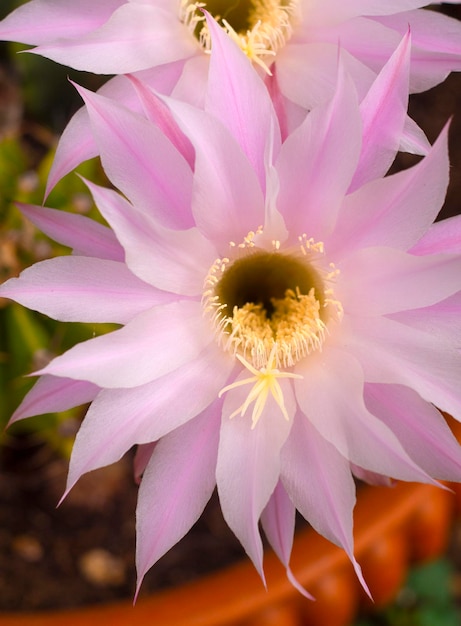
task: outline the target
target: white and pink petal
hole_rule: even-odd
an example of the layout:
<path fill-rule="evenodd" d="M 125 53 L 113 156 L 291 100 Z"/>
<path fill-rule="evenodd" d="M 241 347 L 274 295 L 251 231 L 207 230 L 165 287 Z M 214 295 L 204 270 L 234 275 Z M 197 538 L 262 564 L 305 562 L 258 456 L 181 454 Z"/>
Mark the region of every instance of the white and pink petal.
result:
<path fill-rule="evenodd" d="M 296 510 L 287 493 L 280 479 L 270 499 L 261 516 L 261 524 L 265 534 L 272 548 L 286 568 L 287 576 L 292 585 L 303 595 L 310 600 L 314 599 L 300 584 L 295 577 L 289 565 L 293 542 L 295 527 L 295 516 Z"/>
<path fill-rule="evenodd" d="M 122 328 L 111 333 L 88 340 L 75 346 L 62 355 L 52 360 L 39 374 L 45 373 L 88 381 L 105 388 L 128 388 L 142 385 L 170 372 L 198 356 L 203 349 L 214 339 L 208 324 L 203 318 L 202 308 L 199 302 L 183 300 L 178 302 L 155 307 L 141 313 Z"/>
<path fill-rule="evenodd" d="M 448 127 L 447 125 L 426 157 L 416 166 L 390 176 L 369 182 L 355 192 L 345 197 L 341 209 L 334 233 L 325 242 L 327 249 L 336 262 L 349 251 L 370 246 L 389 246 L 403 250 L 407 250 L 416 244 L 429 228 L 443 205 L 448 184 L 449 169 L 448 150 Z"/>
<path fill-rule="evenodd" d="M 192 172 L 186 160 L 171 142 L 157 127 L 144 118 L 134 113 L 115 101 L 78 87 L 79 92 L 85 100 L 97 146 L 100 152 L 103 165 L 112 183 L 118 187 L 134 205 L 147 214 L 163 222 L 165 226 L 175 228 L 193 226 L 191 212 Z"/>
<path fill-rule="evenodd" d="M 31 51 L 79 70 L 102 74 L 125 74 L 191 57 L 201 51 L 188 28 L 182 24 L 173 8 L 166 9 L 150 4 L 127 2 L 118 7 L 103 25 L 78 37 L 45 42 Z"/>
<path fill-rule="evenodd" d="M 264 222 L 264 197 L 255 170 L 235 139 L 220 121 L 208 114 L 187 104 L 170 99 L 166 102 L 175 115 L 180 126 L 191 141 L 196 152 L 194 173 L 192 210 L 196 225 L 204 235 L 218 246 L 223 256 L 227 256 L 230 241 L 240 244 L 250 231 L 256 231 Z"/>
<path fill-rule="evenodd" d="M 124 263 L 90 257 L 62 256 L 40 262 L 24 270 L 19 277 L 10 279 L 0 286 L 0 295 L 13 299 L 21 304 L 59 321 L 126 324 L 141 312 L 162 304 L 170 302 L 176 298 L 167 292 L 162 292 L 142 281 L 129 271 Z"/>
<path fill-rule="evenodd" d="M 321 436 L 306 416 L 298 412 L 295 417 L 291 433 L 281 453 L 281 480 L 292 501 L 303 516 L 313 527 L 318 532 L 332 542 L 342 547 L 351 560 L 357 575 L 364 589 L 368 592 L 367 586 L 363 578 L 360 567 L 355 559 L 353 551 L 353 509 L 355 505 L 355 486 L 347 459 L 342 456 L 334 446 Z"/>
<path fill-rule="evenodd" d="M 61 412 L 92 401 L 97 395 L 100 390 L 97 386 L 89 382 L 56 377 L 48 375 L 44 375 L 39 378 L 13 414 L 9 422 L 10 425 L 17 421 L 30 417 L 47 413 Z"/>
<path fill-rule="evenodd" d="M 209 240 L 204 237 L 196 227 L 185 230 L 174 230 L 164 227 L 149 216 L 135 208 L 119 194 L 112 190 L 101 187 L 85 181 L 101 213 L 111 226 L 125 251 L 125 261 L 129 269 L 142 280 L 168 293 L 174 293 L 187 296 L 198 296 L 202 294 L 204 278 L 218 255 L 216 250 Z"/>
<path fill-rule="evenodd" d="M 266 146 L 270 138 L 271 147 L 276 157 L 280 144 L 280 137 L 274 109 L 267 91 L 262 80 L 252 67 L 246 56 L 217 23 L 207 14 L 207 22 L 211 35 L 213 52 L 210 59 L 205 110 L 219 119 L 229 130 L 240 146 L 255 170 L 263 192 L 265 192 L 265 160 Z"/>
<path fill-rule="evenodd" d="M 381 474 L 407 481 L 434 482 L 408 455 L 393 432 L 369 412 L 364 403 L 364 375 L 358 359 L 351 353 L 324 346 L 323 352 L 299 363 L 296 368 L 297 373 L 303 375 L 303 380 L 295 380 L 296 395 L 301 411 L 323 437 L 333 445 L 344 458 L 365 469 Z"/>
<path fill-rule="evenodd" d="M 384 175 L 392 163 L 399 148 L 401 137 L 405 122 L 408 103 L 408 90 L 409 80 L 411 36 L 409 31 L 379 74 L 365 97 L 359 105 L 363 123 L 363 133 L 361 155 L 350 187 L 349 192 L 360 187 L 366 182 Z"/>
<path fill-rule="evenodd" d="M 96 29 L 106 22 L 115 10 L 125 3 L 125 0 L 98 0 L 97 5 L 91 0 L 81 0 L 77 3 L 73 0 L 34 0 L 21 5 L 0 22 L 0 39 L 7 41 L 16 41 L 35 45 L 51 43 L 57 39 L 74 38 L 79 38 Z"/>
<path fill-rule="evenodd" d="M 459 391 L 459 382 L 461 378 L 461 353 L 458 342 L 454 342 L 452 337 L 444 339 L 437 334 L 423 331 L 385 317 L 360 317 L 344 316 L 342 323 L 340 342 L 347 350 L 351 351 L 360 362 L 366 382 L 398 384 L 412 388 L 425 400 L 432 403 L 438 408 L 461 420 L 461 401 Z"/>
<path fill-rule="evenodd" d="M 68 491 L 84 473 L 117 461 L 134 445 L 142 445 L 157 441 L 175 429 L 194 418 L 208 407 L 217 399 L 219 391 L 224 387 L 233 365 L 232 359 L 223 354 L 215 344 L 210 344 L 196 358 L 152 382 L 129 389 L 102 389 L 92 403 L 78 432 L 71 456 L 67 487 Z"/>
<path fill-rule="evenodd" d="M 33 205 L 18 203 L 18 206 L 23 214 L 47 235 L 59 243 L 72 248 L 75 254 L 122 262 L 124 259 L 124 252 L 112 231 L 107 227 L 83 215 L 70 213 L 65 211 Z"/>
<path fill-rule="evenodd" d="M 451 254 L 442 254 L 422 256 L 415 256 L 393 248 L 383 247 L 372 247 L 359 250 L 346 258 L 336 267 L 341 271 L 335 287 L 335 295 L 340 301 L 346 313 L 361 316 L 394 314 L 403 311 L 433 305 L 459 291 L 461 270 L 461 255 Z"/>
<path fill-rule="evenodd" d="M 365 389 L 365 402 L 370 411 L 391 429 L 397 436 L 412 459 L 429 474 L 437 479 L 455 481 L 461 481 L 461 448 L 439 411 L 431 404 L 425 401 L 414 391 L 407 387 L 396 385 L 374 384 L 366 384 Z"/>
<path fill-rule="evenodd" d="M 82 107 L 73 116 L 65 128 L 59 140 L 55 156 L 48 178 L 45 196 L 47 196 L 61 178 L 70 172 L 81 163 L 98 155 L 98 149 L 92 134 L 90 120 L 86 108 Z M 136 77 L 161 93 L 169 94 L 179 79 L 184 63 L 180 61 L 137 72 Z M 109 80 L 98 90 L 99 94 L 116 100 L 134 112 L 142 113 L 142 106 L 140 101 L 125 75 L 115 77 Z"/>
<path fill-rule="evenodd" d="M 341 64 L 338 70 L 337 87 L 333 100 L 312 110 L 301 125 L 283 143 L 276 165 L 280 183 L 280 190 L 278 200 L 278 208 L 292 234 L 294 243 L 303 232 L 317 240 L 323 240 L 333 228 L 344 196 L 351 182 L 360 155 L 362 135 L 362 125 L 357 97 L 354 86 Z"/>
<path fill-rule="evenodd" d="M 278 482 L 280 470 L 280 451 L 289 434 L 295 410 L 295 404 L 290 381 L 280 380 L 288 418 L 287 421 L 273 398 L 269 394 L 263 413 L 253 429 L 251 417 L 247 414 L 230 417 L 244 402 L 249 392 L 248 386 L 237 387 L 227 392 L 224 403 L 216 475 L 219 498 L 224 518 L 243 546 L 264 582 L 262 562 L 263 556 L 263 547 L 258 527 L 259 519 L 271 496 Z M 246 378 L 247 371 L 239 377 L 236 381 Z"/>
<path fill-rule="evenodd" d="M 137 511 L 137 536 L 136 563 L 138 578 L 137 592 L 147 570 L 185 535 L 198 519 L 211 496 L 216 483 L 215 474 L 220 418 L 220 402 L 213 404 L 200 415 L 164 437 L 155 447 L 150 460 L 143 474 L 139 491 Z"/>

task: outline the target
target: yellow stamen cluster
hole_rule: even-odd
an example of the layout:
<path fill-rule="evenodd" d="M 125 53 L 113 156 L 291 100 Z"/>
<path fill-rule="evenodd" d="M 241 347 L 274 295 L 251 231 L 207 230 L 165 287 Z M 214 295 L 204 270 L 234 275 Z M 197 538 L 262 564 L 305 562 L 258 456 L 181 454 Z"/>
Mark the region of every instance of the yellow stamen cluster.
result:
<path fill-rule="evenodd" d="M 306 296 L 288 289 L 284 298 L 272 298 L 271 302 L 274 310 L 270 318 L 262 304 L 247 303 L 241 308 L 234 307 L 232 317 L 227 320 L 231 329 L 228 339 L 228 345 L 251 360 L 258 368 L 269 362 L 269 355 L 276 347 L 277 362 L 284 367 L 291 367 L 302 358 L 314 350 L 320 348 L 323 342 L 325 333 L 325 325 L 320 316 L 320 302 L 316 299 L 313 287 Z"/>
<path fill-rule="evenodd" d="M 207 2 L 195 2 L 191 0 L 181 0 L 180 9 L 180 18 L 197 38 L 202 48 L 208 53 L 211 49 L 211 37 L 202 10 L 207 9 L 247 56 L 250 60 L 264 69 L 267 73 L 271 74 L 268 64 L 277 51 L 285 45 L 292 35 L 293 26 L 299 14 L 299 0 L 238 0 L 232 3 L 228 0 L 207 0 Z M 238 23 L 234 23 L 237 11 L 239 16 Z"/>

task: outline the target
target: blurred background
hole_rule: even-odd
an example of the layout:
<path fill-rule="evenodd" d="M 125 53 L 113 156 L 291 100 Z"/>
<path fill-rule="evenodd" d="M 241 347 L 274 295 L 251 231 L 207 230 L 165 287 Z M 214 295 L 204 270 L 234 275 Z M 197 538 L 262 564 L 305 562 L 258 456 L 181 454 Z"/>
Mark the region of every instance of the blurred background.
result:
<path fill-rule="evenodd" d="M 6 429 L 7 422 L 35 380 L 25 376 L 76 343 L 113 328 L 105 325 L 61 324 L 0 298 L 0 612 L 67 607 L 132 596 L 135 584 L 134 559 L 134 535 L 136 488 L 132 476 L 130 455 L 119 463 L 84 477 L 59 509 L 55 509 L 64 489 L 70 449 L 85 409 L 31 418 Z M 14 202 L 42 204 L 45 185 L 58 137 L 73 113 L 80 107 L 80 100 L 68 78 L 94 90 L 102 86 L 103 78 L 67 69 L 38 56 L 19 53 L 25 46 L 1 43 L 0 48 L 0 282 L 18 274 L 25 266 L 69 251 L 51 241 L 22 216 Z M 459 626 L 461 591 L 461 526 L 455 522 L 449 548 L 441 560 L 413 570 L 394 604 L 374 615 L 363 615 L 354 626 Z M 241 548 L 221 519 L 219 508 L 213 501 L 193 531 L 148 574 L 142 592 L 192 579 L 200 572 L 209 571 L 243 556 Z M 452 75 L 441 85 L 424 94 L 411 96 L 410 113 L 433 142 L 448 119 L 453 116 L 450 138 L 451 180 L 442 218 L 461 212 L 461 75 Z M 47 206 L 89 215 L 100 220 L 84 185 L 74 173 L 62 180 L 47 201 Z M 97 158 L 81 165 L 78 171 L 97 183 L 106 183 Z M 392 171 L 413 165 L 418 158 L 399 154 Z M 23 1 L 19 0 L 1 0 L 0 20 Z M 461 7 L 443 4 L 441 10 L 461 20 Z"/>

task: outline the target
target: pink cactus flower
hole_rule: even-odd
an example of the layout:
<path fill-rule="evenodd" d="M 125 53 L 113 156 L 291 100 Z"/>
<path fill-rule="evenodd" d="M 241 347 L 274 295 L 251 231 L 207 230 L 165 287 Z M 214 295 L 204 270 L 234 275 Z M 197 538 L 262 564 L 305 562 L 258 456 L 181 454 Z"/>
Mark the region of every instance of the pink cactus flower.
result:
<path fill-rule="evenodd" d="M 78 69 L 105 74 L 144 73 L 143 78 L 156 90 L 196 104 L 204 102 L 211 40 L 202 9 L 207 9 L 261 71 L 268 74 L 268 86 L 277 88 L 294 108 L 310 109 L 331 97 L 335 85 L 338 45 L 344 49 L 343 61 L 356 86 L 360 99 L 365 96 L 373 81 L 410 26 L 413 41 L 410 70 L 410 92 L 425 90 L 442 81 L 450 71 L 461 71 L 461 25 L 455 20 L 435 12 L 422 9 L 425 0 L 262 0 L 239 0 L 230 4 L 224 0 L 101 0 L 97 2 L 66 0 L 32 0 L 17 9 L 0 22 L 0 39 L 22 42 L 36 46 L 32 51 Z M 62 140 L 50 181 L 50 188 L 82 160 L 94 155 L 94 147 L 89 136 L 86 115 L 81 113 L 72 122 Z M 427 153 L 427 142 L 409 118 L 402 136 L 402 149 L 419 154 Z M 116 76 L 104 89 L 104 94 L 136 107 L 130 88 Z M 461 0 L 450 0 L 455 5 Z"/>
<path fill-rule="evenodd" d="M 335 67 L 338 43 L 349 52 L 344 60 L 362 96 L 409 26 L 413 33 L 411 92 L 423 90 L 441 81 L 450 71 L 461 69 L 461 28 L 456 21 L 439 14 L 419 9 L 427 3 L 423 0 L 255 0 L 240 0 L 231 4 L 223 0 L 101 0 L 97 2 L 65 0 L 31 0 L 7 16 L 0 24 L 0 38 L 35 45 L 34 52 L 77 69 L 105 74 L 125 74 L 179 61 L 191 66 L 189 70 L 196 73 L 211 45 L 210 33 L 202 9 L 206 9 L 232 37 L 251 60 L 267 72 L 271 72 L 275 63 L 284 93 L 303 106 L 311 106 L 329 96 L 335 83 Z M 451 0 L 451 4 L 459 4 L 459 0 Z"/>
<path fill-rule="evenodd" d="M 333 98 L 317 107 L 282 141 L 279 121 L 264 84 L 237 46 L 212 19 L 207 21 L 213 43 L 205 109 L 157 95 L 133 78 L 149 120 L 113 100 L 81 89 L 106 174 L 121 193 L 86 182 L 108 226 L 90 225 L 84 218 L 33 206 L 22 207 L 26 214 L 49 234 L 73 248 L 74 254 L 37 263 L 0 287 L 0 294 L 62 321 L 118 322 L 120 329 L 77 345 L 38 372 L 42 377 L 13 417 L 17 420 L 33 413 L 93 400 L 76 439 L 70 464 L 68 490 L 87 471 L 115 462 L 134 445 L 141 446 L 135 471 L 142 475 L 137 514 L 139 585 L 148 569 L 180 539 L 197 520 L 216 486 L 224 516 L 263 578 L 263 551 L 259 522 L 295 585 L 289 566 L 296 509 L 324 536 L 344 548 L 366 587 L 353 553 L 354 473 L 380 483 L 387 477 L 409 481 L 461 480 L 461 451 L 438 409 L 460 418 L 461 218 L 433 224 L 444 199 L 448 178 L 447 128 L 417 166 L 386 178 L 366 175 L 384 157 L 366 142 L 375 125 L 365 126 L 352 80 L 340 61 Z M 403 38 L 387 70 L 408 67 L 409 37 Z M 384 102 L 375 102 L 376 111 L 385 112 Z"/>

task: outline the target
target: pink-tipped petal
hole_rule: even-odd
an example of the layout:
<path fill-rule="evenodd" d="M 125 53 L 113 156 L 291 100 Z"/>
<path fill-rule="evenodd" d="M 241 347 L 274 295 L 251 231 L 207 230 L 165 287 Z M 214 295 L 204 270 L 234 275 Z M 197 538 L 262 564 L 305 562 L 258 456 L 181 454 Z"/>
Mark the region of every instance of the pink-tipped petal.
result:
<path fill-rule="evenodd" d="M 425 401 L 410 388 L 396 385 L 368 384 L 365 388 L 365 402 L 370 411 L 388 426 L 397 436 L 404 446 L 409 455 L 430 475 L 442 480 L 461 481 L 461 448 L 441 415 L 433 405 Z"/>
<path fill-rule="evenodd" d="M 48 178 L 45 197 L 47 197 L 58 181 L 84 161 L 98 155 L 98 150 L 91 131 L 90 120 L 86 108 L 82 107 L 71 119 L 64 130 L 59 140 L 54 160 Z M 165 94 L 169 94 L 179 79 L 183 66 L 183 62 L 174 62 L 136 73 L 136 76 L 146 84 Z M 116 76 L 104 84 L 98 91 L 99 94 L 115 100 L 136 112 L 142 112 L 141 104 L 125 76 Z"/>
<path fill-rule="evenodd" d="M 312 600 L 314 599 L 301 585 L 294 576 L 289 565 L 293 541 L 295 526 L 295 508 L 280 480 L 261 516 L 261 523 L 265 534 L 274 551 L 286 568 L 288 578 L 293 586 L 306 598 Z"/>
<path fill-rule="evenodd" d="M 407 115 L 406 117 L 404 126 L 400 140 L 400 151 L 422 156 L 426 156 L 429 152 L 431 148 L 431 145 L 428 140 L 422 129 Z"/>
<path fill-rule="evenodd" d="M 126 252 L 126 265 L 136 276 L 159 289 L 183 295 L 196 296 L 202 294 L 204 278 L 217 256 L 216 248 L 195 228 L 184 230 L 173 230 L 163 227 L 148 216 L 138 211 L 121 196 L 115 192 L 85 181 L 101 213 L 111 226 Z"/>
<path fill-rule="evenodd" d="M 335 230 L 330 240 L 324 243 L 333 251 L 337 260 L 349 251 L 370 246 L 389 246 L 406 250 L 413 246 L 430 227 L 442 206 L 448 184 L 449 163 L 448 158 L 448 126 L 446 126 L 428 155 L 417 165 L 409 169 L 390 176 L 372 181 L 344 199 Z"/>
<path fill-rule="evenodd" d="M 128 198 L 134 205 L 148 214 L 162 221 L 166 227 L 185 228 L 193 225 L 190 213 L 192 178 L 192 172 L 184 158 L 158 128 L 114 101 L 77 87 L 87 106 L 96 142 L 101 153 L 101 160 L 111 180 Z"/>
<path fill-rule="evenodd" d="M 87 382 L 45 375 L 39 378 L 32 388 L 25 397 L 10 419 L 9 424 L 10 425 L 19 420 L 38 415 L 48 413 L 61 412 L 92 401 L 96 396 L 99 390 L 97 386 Z"/>
<path fill-rule="evenodd" d="M 170 9 L 166 10 L 152 4 L 126 2 L 112 13 L 109 19 L 101 27 L 81 36 L 43 44 L 32 51 L 36 53 L 79 70 L 102 74 L 125 74 L 190 57 L 199 51 L 198 45 L 189 31 L 179 20 L 175 10 Z"/>
<path fill-rule="evenodd" d="M 461 378 L 461 354 L 459 350 L 459 342 L 454 342 L 453 338 L 445 340 L 435 333 L 424 332 L 387 318 L 381 317 L 370 318 L 364 317 L 351 318 L 345 317 L 342 323 L 343 342 L 347 349 L 353 352 L 360 361 L 367 382 L 386 383 L 405 385 L 413 389 L 427 401 L 456 418 L 461 420 L 461 401 L 459 391 L 459 382 Z"/>
<path fill-rule="evenodd" d="M 39 262 L 23 271 L 20 277 L 10 279 L 0 286 L 0 295 L 13 299 L 21 304 L 57 320 L 71 322 L 112 323 L 125 324 L 138 314 L 154 306 L 172 301 L 172 295 L 158 290 L 140 280 L 128 270 L 124 263 L 87 257 L 64 256 Z"/>
<path fill-rule="evenodd" d="M 263 192 L 265 189 L 265 174 L 264 157 L 268 137 L 272 134 L 272 150 L 278 151 L 280 140 L 278 125 L 272 104 L 263 82 L 255 71 L 247 57 L 210 15 L 206 13 L 207 24 L 210 31 L 212 44 L 208 81 L 208 88 L 205 107 L 207 111 L 218 118 L 230 131 L 237 140 L 256 172 Z"/>
<path fill-rule="evenodd" d="M 60 138 L 57 146 L 55 156 L 48 177 L 45 194 L 46 199 L 58 182 L 81 163 L 98 155 L 98 149 L 91 131 L 91 127 L 88 113 L 85 107 L 81 107 L 70 120 L 64 130 Z"/>
<path fill-rule="evenodd" d="M 225 384 L 233 366 L 232 360 L 224 356 L 214 344 L 210 344 L 196 359 L 185 364 L 167 375 L 147 384 L 129 389 L 105 389 L 100 391 L 87 413 L 76 438 L 70 463 L 67 490 L 71 488 L 84 473 L 115 462 L 132 446 L 158 440 L 205 410 L 217 397 L 220 390 Z"/>
<path fill-rule="evenodd" d="M 377 18 L 380 23 L 387 27 L 403 34 L 409 26 L 412 32 L 413 45 L 412 49 L 410 91 L 413 93 L 427 90 L 441 82 L 452 71 L 459 71 L 461 67 L 461 25 L 458 20 L 450 18 L 437 12 L 425 10 L 415 10 L 417 11 L 402 12 Z"/>
<path fill-rule="evenodd" d="M 137 538 L 136 561 L 138 577 L 138 592 L 144 575 L 151 566 L 185 535 L 201 514 L 213 491 L 215 484 L 215 472 L 219 433 L 219 404 L 214 403 L 199 416 L 163 438 L 156 446 L 142 478 L 139 493 L 137 511 Z"/>
<path fill-rule="evenodd" d="M 18 206 L 23 214 L 47 235 L 59 243 L 72 248 L 75 254 L 88 256 L 115 261 L 124 261 L 124 252 L 112 231 L 108 228 L 83 215 L 75 214 L 45 207 L 18 203 Z"/>
<path fill-rule="evenodd" d="M 190 141 L 180 129 L 172 114 L 164 102 L 143 82 L 134 75 L 126 77 L 132 82 L 143 108 L 145 114 L 148 119 L 157 126 L 183 156 L 191 168 L 193 168 L 194 162 L 194 150 Z"/>
<path fill-rule="evenodd" d="M 17 41 L 33 45 L 46 44 L 60 38 L 79 38 L 105 23 L 117 8 L 124 4 L 125 0 L 98 0 L 97 4 L 92 0 L 50 0 L 33 0 L 19 7 L 0 22 L 0 39 L 7 41 Z"/>
<path fill-rule="evenodd" d="M 343 198 L 349 186 L 357 164 L 361 147 L 361 122 L 356 92 L 341 63 L 338 69 L 338 82 L 334 97 L 327 105 L 318 107 L 311 111 L 301 126 L 289 136 L 282 146 L 276 165 L 280 180 L 280 189 L 278 208 L 284 218 L 290 225 L 293 235 L 298 236 L 305 233 L 317 240 L 323 240 L 333 227 Z"/>
<path fill-rule="evenodd" d="M 254 428 L 252 428 L 251 407 L 244 416 L 240 415 L 230 418 L 231 414 L 240 407 L 245 400 L 250 390 L 248 386 L 237 387 L 227 392 L 224 404 L 216 476 L 219 496 L 224 519 L 239 539 L 263 580 L 264 576 L 262 565 L 263 551 L 258 525 L 260 516 L 274 490 L 279 478 L 280 466 L 280 451 L 289 434 L 295 409 L 295 405 L 291 381 L 281 380 L 281 387 L 289 419 L 287 421 L 270 393 L 263 412 Z M 236 380 L 247 378 L 247 371 Z"/>
<path fill-rule="evenodd" d="M 341 546 L 347 554 L 365 591 L 369 594 L 368 589 L 353 553 L 353 537 L 352 533 L 353 521 L 352 515 L 355 504 L 355 487 L 348 461 L 326 440 L 315 429 L 304 414 L 298 413 L 295 418 L 291 433 L 281 453 L 281 476 L 283 484 L 295 506 L 315 530 L 337 545 Z"/>
<path fill-rule="evenodd" d="M 461 216 L 453 216 L 453 217 L 434 223 L 411 249 L 410 252 L 417 255 L 427 255 L 441 253 L 452 253 L 459 254 L 461 251 Z"/>
<path fill-rule="evenodd" d="M 86 380 L 102 387 L 113 388 L 128 388 L 142 385 L 163 375 L 179 367 L 190 360 L 195 359 L 205 346 L 213 340 L 209 327 L 203 319 L 200 303 L 184 301 L 155 307 L 140 314 L 124 327 L 111 333 L 91 339 L 77 345 L 52 361 L 42 370 L 38 374 L 48 373 L 53 375 Z"/>
<path fill-rule="evenodd" d="M 363 130 L 362 149 L 359 162 L 350 187 L 349 192 L 360 187 L 366 182 L 384 175 L 393 161 L 400 145 L 402 131 L 404 126 L 408 104 L 408 94 L 411 42 L 411 36 L 409 30 L 396 50 L 377 77 L 369 91 L 361 103 L 360 108 L 363 124 Z"/>
<path fill-rule="evenodd" d="M 335 289 L 335 294 L 339 299 L 347 313 L 361 316 L 390 314 L 432 305 L 456 293 L 460 289 L 461 255 L 451 254 L 443 254 L 423 256 L 415 256 L 393 248 L 377 247 L 363 248 L 351 255 L 338 265 L 341 272 L 341 280 Z"/>
<path fill-rule="evenodd" d="M 239 245 L 250 231 L 256 231 L 264 221 L 264 198 L 254 169 L 229 131 L 217 120 L 203 112 L 188 105 L 170 99 L 166 101 L 175 115 L 180 126 L 192 142 L 196 152 L 193 194 L 193 214 L 197 226 L 207 238 L 220 245 L 227 255 L 230 240 Z"/>
<path fill-rule="evenodd" d="M 377 473 L 404 480 L 433 483 L 432 478 L 423 471 L 408 455 L 393 432 L 370 413 L 365 406 L 363 396 L 364 376 L 359 362 L 353 355 L 334 348 L 324 348 L 322 354 L 316 355 L 314 359 L 299 364 L 295 370 L 304 376 L 303 380 L 295 381 L 296 396 L 301 410 L 324 438 L 335 446 L 340 454 L 353 463 Z"/>

